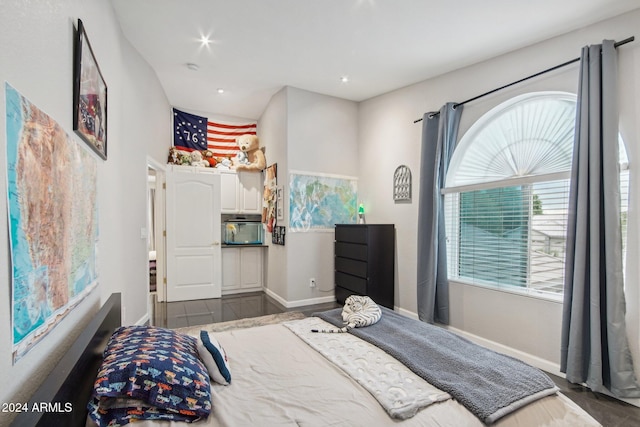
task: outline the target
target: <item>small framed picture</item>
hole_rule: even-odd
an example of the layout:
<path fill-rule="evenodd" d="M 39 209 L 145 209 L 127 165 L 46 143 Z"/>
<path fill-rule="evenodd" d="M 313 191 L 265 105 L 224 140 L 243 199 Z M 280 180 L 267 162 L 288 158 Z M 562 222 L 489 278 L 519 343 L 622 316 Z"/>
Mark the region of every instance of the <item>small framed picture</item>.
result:
<path fill-rule="evenodd" d="M 103 159 L 107 160 L 107 86 L 98 65 L 90 44 L 82 22 L 79 18 L 74 57 L 73 129 L 89 146 L 95 152 Z"/>
<path fill-rule="evenodd" d="M 281 245 L 283 246 L 285 245 L 285 241 L 286 229 L 284 226 L 275 226 L 272 235 L 272 243 L 277 245 Z"/>
<path fill-rule="evenodd" d="M 277 185 L 276 196 L 276 212 L 277 220 L 280 221 L 284 220 L 284 190 L 282 185 L 278 186 Z"/>

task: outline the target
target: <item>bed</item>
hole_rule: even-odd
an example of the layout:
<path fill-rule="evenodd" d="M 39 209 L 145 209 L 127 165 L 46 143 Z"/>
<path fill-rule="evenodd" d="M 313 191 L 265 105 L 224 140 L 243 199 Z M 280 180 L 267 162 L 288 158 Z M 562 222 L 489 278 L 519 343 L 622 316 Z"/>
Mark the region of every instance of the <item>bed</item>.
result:
<path fill-rule="evenodd" d="M 226 354 L 231 381 L 227 386 L 211 379 L 209 393 L 212 414 L 192 425 L 203 426 L 292 426 L 302 425 L 361 426 L 482 426 L 486 424 L 451 394 L 433 386 L 375 345 L 352 334 L 312 334 L 309 329 L 333 325 L 336 310 L 316 316 L 284 323 L 214 333 L 215 339 Z M 545 397 L 539 397 L 509 414 L 501 414 L 492 424 L 498 426 L 595 426 L 600 425 L 572 401 L 554 390 Z M 40 419 L 41 425 L 85 425 L 87 411 L 81 404 L 91 399 L 90 392 L 85 392 L 87 382 L 90 386 L 95 383 L 97 369 L 95 361 L 90 365 L 73 363 L 68 360 L 63 362 L 77 367 L 68 371 L 61 391 L 76 383 L 83 391 L 73 405 L 74 415 L 62 414 L 64 419 Z M 88 353 L 96 357 L 96 341 L 105 348 L 104 327 L 98 327 L 101 317 L 120 310 L 108 302 L 85 332 L 96 337 L 84 342 Z M 57 392 L 47 395 L 37 391 L 32 401 L 69 402 L 73 393 Z M 133 424 L 143 426 L 183 426 L 188 424 L 175 421 L 143 421 Z M 39 420 L 23 416 L 48 414 L 21 414 L 14 425 L 35 425 Z M 106 322 L 106 329 L 116 329 L 112 322 Z M 396 322 L 389 311 L 382 315 Z M 198 341 L 197 333 L 190 338 Z"/>

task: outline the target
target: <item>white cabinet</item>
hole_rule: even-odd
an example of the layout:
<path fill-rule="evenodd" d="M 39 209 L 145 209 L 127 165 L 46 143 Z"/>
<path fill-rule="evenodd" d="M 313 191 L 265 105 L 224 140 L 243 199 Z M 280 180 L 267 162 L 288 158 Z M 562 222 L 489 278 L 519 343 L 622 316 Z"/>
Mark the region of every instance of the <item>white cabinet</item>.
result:
<path fill-rule="evenodd" d="M 226 247 L 222 249 L 222 292 L 225 294 L 249 291 L 260 290 L 263 285 L 263 247 Z"/>
<path fill-rule="evenodd" d="M 262 195 L 263 191 L 262 178 L 262 173 L 258 172 L 250 172 L 220 171 L 221 183 L 221 213 L 235 213 L 258 214 L 262 214 Z"/>

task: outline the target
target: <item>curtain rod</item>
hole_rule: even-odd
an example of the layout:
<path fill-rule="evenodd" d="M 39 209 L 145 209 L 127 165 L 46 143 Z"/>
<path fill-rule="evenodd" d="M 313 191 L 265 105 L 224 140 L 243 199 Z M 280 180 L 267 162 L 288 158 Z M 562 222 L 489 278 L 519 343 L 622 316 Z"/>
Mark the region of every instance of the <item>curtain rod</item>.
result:
<path fill-rule="evenodd" d="M 494 93 L 509 87 L 544 74 L 566 66 L 576 62 L 580 61 L 580 56 L 571 60 L 536 73 L 521 79 L 489 91 L 476 96 L 461 102 L 454 105 L 453 108 L 463 105 Z M 620 46 L 634 41 L 636 37 L 632 36 L 625 39 L 615 43 L 614 46 L 616 48 Z M 415 119 L 413 123 L 417 123 L 423 120 L 423 118 Z M 439 115 L 439 112 L 435 112 L 431 115 Z"/>

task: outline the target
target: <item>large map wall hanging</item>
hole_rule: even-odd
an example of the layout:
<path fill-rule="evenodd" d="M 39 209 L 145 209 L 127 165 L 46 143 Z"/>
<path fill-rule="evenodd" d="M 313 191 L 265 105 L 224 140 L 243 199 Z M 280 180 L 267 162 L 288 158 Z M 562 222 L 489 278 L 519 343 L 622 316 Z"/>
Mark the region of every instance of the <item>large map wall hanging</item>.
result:
<path fill-rule="evenodd" d="M 289 186 L 289 232 L 328 231 L 333 231 L 335 224 L 355 224 L 357 219 L 357 178 L 334 175 L 307 173 L 302 172 L 291 172 Z"/>
<path fill-rule="evenodd" d="M 13 359 L 14 363 L 60 322 L 63 317 L 97 285 L 96 257 L 98 234 L 97 203 L 97 160 L 84 147 L 66 133 L 58 123 L 31 103 L 8 84 L 5 84 L 6 113 L 7 185 L 11 258 Z"/>

